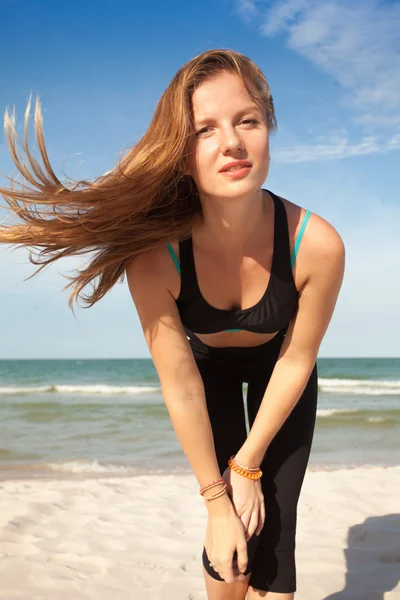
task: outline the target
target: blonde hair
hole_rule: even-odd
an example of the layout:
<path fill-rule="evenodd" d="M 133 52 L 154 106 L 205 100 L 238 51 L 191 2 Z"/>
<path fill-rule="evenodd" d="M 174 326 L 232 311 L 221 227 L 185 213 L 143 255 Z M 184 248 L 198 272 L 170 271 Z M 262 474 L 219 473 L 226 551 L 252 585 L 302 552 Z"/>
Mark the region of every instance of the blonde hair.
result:
<path fill-rule="evenodd" d="M 192 99 L 193 93 L 202 82 L 223 72 L 230 72 L 239 75 L 252 98 L 263 109 L 269 133 L 276 130 L 276 120 L 270 88 L 262 72 L 248 57 L 228 49 L 213 49 L 196 56 L 180 68 L 159 100 L 149 127 L 143 136 L 111 170 L 92 181 L 73 181 L 73 185 L 59 181 L 50 164 L 44 140 L 40 100 L 36 98 L 34 116 L 35 136 L 45 169 L 40 166 L 30 152 L 28 145 L 28 131 L 31 103 L 29 99 L 25 114 L 25 144 L 21 141 L 15 130 L 15 108 L 12 117 L 5 111 L 4 124 L 9 151 L 18 170 L 32 187 L 23 186 L 20 190 L 15 189 L 12 177 L 10 188 L 0 187 L 0 193 L 21 222 L 10 225 L 0 225 L 0 242 L 30 248 L 29 260 L 36 265 L 41 265 L 28 279 L 38 273 L 41 269 L 60 258 L 94 252 L 86 267 L 72 277 L 64 275 L 70 282 L 62 289 L 73 288 L 68 305 L 73 311 L 73 301 L 81 298 L 88 307 L 92 306 L 105 295 L 124 274 L 128 259 L 148 249 L 165 244 L 173 239 L 183 239 L 190 235 L 194 221 L 201 217 L 201 206 L 196 186 L 188 171 L 189 146 L 194 134 Z M 20 140 L 30 164 L 30 169 L 17 154 L 16 137 Z M 93 287 L 92 293 L 85 295 L 82 290 L 90 283 Z M 32 256 L 32 249 L 36 249 L 37 257 Z"/>

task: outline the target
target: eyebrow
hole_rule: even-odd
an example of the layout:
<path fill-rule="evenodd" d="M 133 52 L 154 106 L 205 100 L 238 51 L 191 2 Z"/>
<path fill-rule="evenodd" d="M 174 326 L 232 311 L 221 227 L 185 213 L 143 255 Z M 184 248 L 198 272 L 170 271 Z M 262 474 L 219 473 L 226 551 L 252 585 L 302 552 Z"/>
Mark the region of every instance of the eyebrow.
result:
<path fill-rule="evenodd" d="M 247 112 L 256 111 L 260 112 L 260 108 L 256 105 L 251 105 L 237 112 L 234 116 L 234 118 L 241 116 Z M 195 123 L 196 127 L 201 127 L 203 124 L 215 121 L 215 119 L 211 117 L 207 118 L 205 118 L 198 121 L 196 119 Z"/>

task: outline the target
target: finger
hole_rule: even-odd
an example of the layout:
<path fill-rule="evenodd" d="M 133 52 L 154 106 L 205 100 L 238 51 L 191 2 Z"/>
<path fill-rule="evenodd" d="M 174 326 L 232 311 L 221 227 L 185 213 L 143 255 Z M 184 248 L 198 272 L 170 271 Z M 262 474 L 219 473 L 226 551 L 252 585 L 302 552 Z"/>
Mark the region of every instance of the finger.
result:
<path fill-rule="evenodd" d="M 257 533 L 258 536 L 261 532 L 264 526 L 266 518 L 266 511 L 265 504 L 264 500 L 263 500 L 260 505 L 261 523 L 259 529 L 259 533 Z"/>
<path fill-rule="evenodd" d="M 259 510 L 259 506 L 257 509 L 252 512 L 248 528 L 248 533 L 249 539 L 251 538 L 257 529 L 259 524 L 259 517 L 260 515 Z"/>
<path fill-rule="evenodd" d="M 265 521 L 265 508 L 264 510 L 262 506 L 260 506 L 259 511 L 259 517 L 257 529 L 255 533 L 256 536 L 260 535 L 260 534 L 263 529 Z"/>
<path fill-rule="evenodd" d="M 245 534 L 248 530 L 249 524 L 251 517 L 251 510 L 247 509 L 240 517 L 240 519 L 242 523 L 244 530 Z"/>
<path fill-rule="evenodd" d="M 243 581 L 245 578 L 245 577 L 240 571 L 237 561 L 237 559 L 236 559 L 234 560 L 233 561 L 233 572 L 235 579 L 239 581 Z"/>
<path fill-rule="evenodd" d="M 207 561 L 211 569 L 212 569 L 217 572 L 218 572 L 216 564 L 212 558 L 211 558 L 209 554 L 208 555 L 208 559 Z M 210 564 L 211 562 L 212 566 Z"/>
<path fill-rule="evenodd" d="M 225 582 L 230 583 L 234 582 L 235 580 L 233 569 L 233 562 L 231 557 L 231 560 L 227 562 L 225 560 L 224 562 L 220 569 L 219 574 L 225 581 Z"/>
<path fill-rule="evenodd" d="M 263 528 L 263 523 L 262 510 L 260 506 L 259 511 L 259 516 L 257 530 L 256 528 L 255 535 L 258 536 L 259 536 Z"/>
<path fill-rule="evenodd" d="M 248 558 L 247 545 L 246 543 L 242 543 L 237 545 L 237 561 L 238 567 L 240 572 L 244 574 L 247 568 L 248 562 Z"/>

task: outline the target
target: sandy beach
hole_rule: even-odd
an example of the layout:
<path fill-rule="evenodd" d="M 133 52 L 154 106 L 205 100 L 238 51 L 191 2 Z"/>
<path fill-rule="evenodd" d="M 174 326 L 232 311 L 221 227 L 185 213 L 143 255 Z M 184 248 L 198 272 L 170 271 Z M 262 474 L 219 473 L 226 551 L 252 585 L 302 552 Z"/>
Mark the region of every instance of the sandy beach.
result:
<path fill-rule="evenodd" d="M 147 475 L 138 477 L 120 478 L 29 480 L 0 481 L 0 598 L 10 600 L 46 599 L 59 600 L 103 600 L 119 598 L 139 600 L 207 600 L 201 569 L 201 556 L 207 515 L 194 475 Z M 361 467 L 353 469 L 329 470 L 308 470 L 299 503 L 296 558 L 298 587 L 295 600 L 400 600 L 400 467 Z"/>

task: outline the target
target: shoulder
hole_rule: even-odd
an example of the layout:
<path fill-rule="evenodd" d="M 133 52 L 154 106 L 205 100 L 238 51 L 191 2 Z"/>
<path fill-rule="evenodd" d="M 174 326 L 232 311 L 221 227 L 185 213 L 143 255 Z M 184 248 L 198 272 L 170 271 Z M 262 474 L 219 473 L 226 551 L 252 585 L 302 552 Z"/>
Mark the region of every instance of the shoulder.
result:
<path fill-rule="evenodd" d="M 335 227 L 317 213 L 310 211 L 310 216 L 304 231 L 297 259 L 299 268 L 301 268 L 304 274 L 304 283 L 314 271 L 326 270 L 330 268 L 336 269 L 341 267 L 344 263 L 345 257 L 345 248 L 343 240 Z M 300 206 L 280 196 L 284 204 L 287 213 L 289 233 L 291 240 L 291 247 L 294 247 L 295 241 L 299 233 L 308 209 Z"/>
<path fill-rule="evenodd" d="M 154 270 L 161 271 L 162 263 L 162 250 L 159 246 L 154 248 L 151 248 L 141 252 L 130 258 L 126 262 L 126 270 L 130 275 L 138 273 L 142 271 L 150 270 L 150 272 Z"/>
<path fill-rule="evenodd" d="M 316 244 L 324 247 L 334 245 L 342 245 L 343 241 L 336 229 L 325 219 L 313 211 L 310 211 L 310 217 L 306 229 L 307 235 L 304 232 L 304 239 L 307 237 L 308 243 L 313 245 Z M 296 204 L 281 196 L 280 197 L 285 206 L 288 219 L 289 228 L 292 233 L 299 230 L 308 209 Z"/>
<path fill-rule="evenodd" d="M 141 252 L 127 260 L 125 264 L 125 270 L 127 278 L 129 284 L 146 280 L 156 280 L 160 283 L 165 282 L 165 262 L 164 247 L 155 247 Z M 168 251 L 165 246 L 165 255 Z"/>
<path fill-rule="evenodd" d="M 167 289 L 170 294 L 175 298 L 179 297 L 180 281 L 180 277 L 166 244 L 161 245 L 144 251 L 127 261 L 125 269 L 128 283 L 132 287 L 135 281 L 138 282 L 146 280 L 152 280 Z M 177 239 L 169 243 L 175 253 L 179 262 L 179 243 Z"/>

